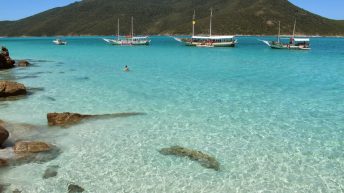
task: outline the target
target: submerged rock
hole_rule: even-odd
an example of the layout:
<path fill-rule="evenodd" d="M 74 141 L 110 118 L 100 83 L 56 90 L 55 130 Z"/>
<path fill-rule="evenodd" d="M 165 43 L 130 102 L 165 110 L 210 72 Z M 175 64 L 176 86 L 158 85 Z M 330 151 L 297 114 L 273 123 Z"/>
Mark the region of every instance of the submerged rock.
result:
<path fill-rule="evenodd" d="M 40 130 L 41 126 L 28 124 L 24 123 L 7 122 L 0 120 L 0 126 L 4 128 L 11 134 L 7 140 L 2 144 L 4 148 L 5 147 L 13 147 L 16 141 L 21 141 L 23 138 L 28 139 L 36 138 L 33 136 L 36 136 L 40 134 Z"/>
<path fill-rule="evenodd" d="M 13 148 L 13 149 L 16 154 L 34 153 L 45 152 L 51 150 L 52 146 L 49 144 L 43 142 L 37 141 L 19 141 L 21 142 L 16 142 Z"/>
<path fill-rule="evenodd" d="M 26 67 L 30 65 L 30 64 L 31 63 L 26 60 L 20 60 L 19 62 L 18 60 L 17 66 L 20 67 Z"/>
<path fill-rule="evenodd" d="M 21 191 L 17 189 L 16 189 L 11 193 L 21 193 L 23 191 Z"/>
<path fill-rule="evenodd" d="M 9 132 L 4 128 L 0 125 L 0 147 L 1 147 L 3 143 L 7 140 L 9 136 Z"/>
<path fill-rule="evenodd" d="M 8 49 L 4 47 L 1 48 L 0 59 L 0 69 L 9 69 L 14 67 L 14 65 L 15 61 L 10 58 L 10 55 Z"/>
<path fill-rule="evenodd" d="M 31 141 L 20 141 L 22 142 L 17 142 L 14 147 L 9 147 L 5 149 L 0 150 L 0 160 L 4 163 L 0 165 L 1 166 L 13 166 L 20 165 L 33 162 L 36 163 L 43 163 L 51 160 L 56 158 L 60 153 L 60 150 L 55 146 L 43 142 Z"/>
<path fill-rule="evenodd" d="M 195 150 L 186 148 L 179 146 L 173 146 L 169 148 L 162 148 L 159 152 L 164 155 L 173 155 L 183 157 L 188 157 L 189 159 L 197 161 L 204 167 L 216 170 L 217 171 L 219 171 L 220 167 L 220 165 L 218 161 L 215 158 L 200 151 Z"/>
<path fill-rule="evenodd" d="M 60 166 L 54 165 L 52 166 L 48 166 L 46 170 L 45 171 L 44 176 L 43 174 L 43 179 L 46 179 L 57 176 L 58 171 L 57 173 L 57 171 L 59 167 Z"/>
<path fill-rule="evenodd" d="M 84 192 L 84 189 L 83 188 L 79 186 L 74 184 L 70 184 L 68 187 L 68 193 L 73 193 Z"/>
<path fill-rule="evenodd" d="M 4 159 L 1 159 L 0 157 L 0 167 L 8 166 L 8 161 Z M 0 190 L 0 192 L 1 192 L 1 191 Z"/>
<path fill-rule="evenodd" d="M 0 184 L 0 193 L 1 193 L 5 192 L 10 185 L 11 184 Z"/>
<path fill-rule="evenodd" d="M 67 112 L 63 113 L 49 113 L 47 114 L 48 124 L 50 126 L 63 126 L 76 124 L 80 122 L 82 120 L 86 118 L 90 118 L 92 116 L 90 115 L 83 115 L 76 113 L 72 113 Z"/>
<path fill-rule="evenodd" d="M 2 97 L 6 97 L 17 96 L 28 94 L 27 93 L 26 89 L 24 85 L 16 82 L 8 81 L 0 81 L 0 98 Z"/>
<path fill-rule="evenodd" d="M 143 113 L 138 113 L 134 112 L 128 113 L 116 113 L 112 114 L 96 115 L 84 115 L 77 113 L 63 112 L 65 113 L 49 113 L 47 114 L 48 124 L 50 126 L 68 126 L 80 123 L 82 120 L 89 119 L 93 119 L 91 118 L 98 119 L 114 118 L 123 117 L 134 116 L 139 115 L 143 115 Z"/>

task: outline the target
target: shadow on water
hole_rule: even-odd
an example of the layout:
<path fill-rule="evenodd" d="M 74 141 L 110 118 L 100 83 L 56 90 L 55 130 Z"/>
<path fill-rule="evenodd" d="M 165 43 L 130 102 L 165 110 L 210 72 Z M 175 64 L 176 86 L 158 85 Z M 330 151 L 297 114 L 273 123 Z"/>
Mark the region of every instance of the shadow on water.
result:
<path fill-rule="evenodd" d="M 53 102 L 57 100 L 56 99 L 50 96 L 44 96 L 45 99 Z"/>
<path fill-rule="evenodd" d="M 26 59 L 28 62 L 33 63 L 50 63 L 55 62 L 50 60 L 35 59 Z"/>
<path fill-rule="evenodd" d="M 90 78 L 86 76 L 82 77 L 76 77 L 75 80 L 82 81 L 90 80 Z"/>
<path fill-rule="evenodd" d="M 12 69 L 9 69 L 5 70 L 0 70 L 0 80 L 16 80 L 16 76 Z"/>
<path fill-rule="evenodd" d="M 14 96 L 4 97 L 0 98 L 0 102 L 7 101 L 13 101 L 26 99 L 31 95 L 35 94 L 36 92 L 40 92 L 46 90 L 42 87 L 32 87 L 30 88 L 31 87 L 27 88 L 27 94 L 25 95 Z"/>
<path fill-rule="evenodd" d="M 28 75 L 24 76 L 20 76 L 16 77 L 16 80 L 30 79 L 39 78 L 39 76 L 35 75 Z"/>

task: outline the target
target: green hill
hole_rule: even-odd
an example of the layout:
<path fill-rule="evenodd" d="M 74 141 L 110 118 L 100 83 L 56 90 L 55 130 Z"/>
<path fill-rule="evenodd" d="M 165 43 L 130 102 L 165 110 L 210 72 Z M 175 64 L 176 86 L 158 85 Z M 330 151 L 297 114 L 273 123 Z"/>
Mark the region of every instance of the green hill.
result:
<path fill-rule="evenodd" d="M 208 33 L 209 9 L 214 8 L 213 31 L 214 34 L 276 34 L 277 30 L 277 22 L 281 20 L 282 30 L 282 34 L 291 34 L 293 24 L 295 17 L 297 20 L 297 33 L 311 35 L 344 35 L 344 21 L 331 20 L 311 13 L 296 6 L 285 0 L 173 0 L 84 0 L 64 7 L 56 8 L 47 11 L 18 21 L 4 21 L 0 22 L 0 36 L 20 36 L 24 35 L 29 36 L 76 35 L 109 35 L 117 33 L 117 18 L 120 18 L 121 24 L 121 34 L 128 34 L 130 30 L 130 17 L 134 15 L 135 21 L 135 34 L 191 34 L 191 20 L 194 8 L 196 11 L 197 22 L 196 29 L 196 33 Z"/>

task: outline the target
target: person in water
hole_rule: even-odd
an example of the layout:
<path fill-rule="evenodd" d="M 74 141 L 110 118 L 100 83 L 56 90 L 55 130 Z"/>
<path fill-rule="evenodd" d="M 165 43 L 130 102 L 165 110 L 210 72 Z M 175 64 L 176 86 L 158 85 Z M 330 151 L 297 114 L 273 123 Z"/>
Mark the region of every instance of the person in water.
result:
<path fill-rule="evenodd" d="M 128 72 L 129 70 L 128 66 L 126 65 L 123 70 L 124 72 Z"/>

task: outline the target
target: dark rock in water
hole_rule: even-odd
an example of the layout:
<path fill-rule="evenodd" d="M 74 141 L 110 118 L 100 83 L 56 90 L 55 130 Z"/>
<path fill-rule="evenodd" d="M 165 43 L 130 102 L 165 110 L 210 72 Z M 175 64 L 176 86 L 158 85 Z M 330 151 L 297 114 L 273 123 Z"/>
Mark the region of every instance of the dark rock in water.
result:
<path fill-rule="evenodd" d="M 2 144 L 7 140 L 9 136 L 9 132 L 4 128 L 1 126 L 0 127 L 0 148 Z"/>
<path fill-rule="evenodd" d="M 84 189 L 83 188 L 79 186 L 74 184 L 70 184 L 68 187 L 68 193 L 73 193 L 84 192 Z"/>
<path fill-rule="evenodd" d="M 0 167 L 8 166 L 9 165 L 7 160 L 3 159 L 0 158 Z M 0 192 L 1 193 L 1 190 Z"/>
<path fill-rule="evenodd" d="M 126 117 L 130 116 L 143 115 L 143 113 L 138 113 L 134 112 L 128 113 L 116 113 L 112 114 L 96 115 L 84 115 L 76 113 L 73 113 L 65 112 L 63 113 L 49 113 L 47 114 L 48 124 L 50 126 L 68 126 L 73 125 L 79 123 L 83 120 L 88 119 L 104 119 L 111 118 Z"/>
<path fill-rule="evenodd" d="M 19 62 L 18 60 L 17 66 L 20 67 L 26 67 L 30 65 L 30 63 L 26 60 L 20 60 Z"/>
<path fill-rule="evenodd" d="M 60 166 L 54 165 L 52 166 L 48 166 L 48 167 L 45 171 L 44 176 L 43 174 L 43 179 L 46 179 L 57 176 L 58 171 L 57 173 L 57 171 L 59 167 Z"/>
<path fill-rule="evenodd" d="M 12 192 L 15 193 L 21 193 L 23 191 L 21 191 L 17 189 L 16 189 Z"/>
<path fill-rule="evenodd" d="M 10 184 L 0 184 L 0 193 L 6 192 L 4 191 L 6 190 L 9 185 L 10 187 Z"/>
<path fill-rule="evenodd" d="M 198 161 L 202 166 L 208 168 L 213 169 L 217 171 L 219 171 L 220 167 L 220 165 L 218 161 L 215 158 L 200 151 L 195 150 L 182 147 L 178 146 L 173 146 L 169 148 L 164 148 L 159 151 L 161 154 L 166 155 L 173 155 L 183 157 L 187 157 L 191 159 L 192 160 Z"/>
<path fill-rule="evenodd" d="M 0 59 L 0 69 L 9 69 L 14 67 L 14 65 L 15 61 L 10 58 L 10 55 L 8 49 L 4 47 L 1 48 Z"/>
<path fill-rule="evenodd" d="M 26 89 L 24 85 L 16 82 L 6 81 L 0 81 L 0 97 L 5 97 L 18 96 L 27 94 L 27 93 Z"/>

